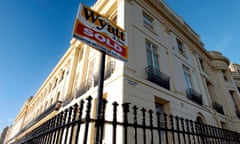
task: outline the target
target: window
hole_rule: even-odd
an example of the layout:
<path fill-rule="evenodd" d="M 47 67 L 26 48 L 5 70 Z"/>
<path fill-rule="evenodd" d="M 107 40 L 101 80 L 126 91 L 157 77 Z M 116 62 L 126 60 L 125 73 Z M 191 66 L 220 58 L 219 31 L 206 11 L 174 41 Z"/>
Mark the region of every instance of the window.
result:
<path fill-rule="evenodd" d="M 61 76 L 61 80 L 60 78 L 61 82 L 64 78 L 65 72 L 65 70 L 63 70 Z"/>
<path fill-rule="evenodd" d="M 204 64 L 202 59 L 200 57 L 199 59 L 200 65 L 202 70 L 204 70 Z"/>
<path fill-rule="evenodd" d="M 51 92 L 52 84 L 50 82 L 48 92 L 49 94 Z"/>
<path fill-rule="evenodd" d="M 56 78 L 55 81 L 53 88 L 54 89 L 56 87 L 58 82 L 58 78 Z"/>
<path fill-rule="evenodd" d="M 56 97 L 56 101 L 59 101 L 60 99 L 60 92 L 58 92 Z"/>
<path fill-rule="evenodd" d="M 50 103 L 51 106 L 53 103 L 53 98 L 51 98 Z"/>
<path fill-rule="evenodd" d="M 94 74 L 95 60 L 96 59 L 94 59 L 90 61 L 88 73 L 88 79 L 92 79 Z"/>
<path fill-rule="evenodd" d="M 237 103 L 235 99 L 234 92 L 235 91 L 229 91 L 230 94 L 234 105 L 237 109 Z"/>
<path fill-rule="evenodd" d="M 48 101 L 46 101 L 45 106 L 45 111 L 48 107 Z"/>
<path fill-rule="evenodd" d="M 222 70 L 223 77 L 225 81 L 229 80 L 227 79 L 227 75 L 225 70 Z"/>
<path fill-rule="evenodd" d="M 192 83 L 190 69 L 183 65 L 183 68 L 185 80 L 187 88 L 191 88 L 192 90 Z"/>
<path fill-rule="evenodd" d="M 157 114 L 159 114 L 161 115 L 158 115 L 157 120 L 159 122 L 158 125 L 160 128 L 166 128 L 166 123 L 164 115 L 165 113 L 165 109 L 168 103 L 169 102 L 165 100 L 158 97 L 155 97 L 155 109 Z M 159 133 L 161 133 L 160 137 L 161 135 L 161 142 L 159 143 L 166 143 L 166 133 L 164 130 Z"/>
<path fill-rule="evenodd" d="M 144 25 L 151 29 L 153 29 L 153 18 L 148 15 L 144 12 L 143 13 L 143 21 Z"/>
<path fill-rule="evenodd" d="M 112 74 L 114 70 L 115 66 L 114 60 L 110 57 L 109 56 L 106 58 L 105 67 L 104 80 L 108 79 Z"/>
<path fill-rule="evenodd" d="M 228 128 L 226 127 L 226 123 L 221 121 L 220 124 L 221 122 L 221 127 L 224 129 Z"/>
<path fill-rule="evenodd" d="M 155 108 L 157 115 L 159 112 L 160 116 L 160 120 L 159 118 L 160 121 L 160 125 L 162 129 L 163 128 L 165 127 L 164 114 L 164 104 L 159 103 L 155 103 Z"/>
<path fill-rule="evenodd" d="M 164 112 L 163 106 L 164 108 L 163 104 L 157 103 L 155 103 L 155 108 L 157 113 L 159 113 L 163 114 Z"/>
<path fill-rule="evenodd" d="M 197 116 L 196 121 L 200 124 L 204 124 L 204 123 L 203 119 L 199 116 Z"/>
<path fill-rule="evenodd" d="M 208 92 L 213 102 L 214 101 L 215 103 L 216 99 L 215 101 L 216 97 L 215 99 L 216 95 L 215 94 L 213 85 L 208 81 L 206 81 L 206 85 L 207 85 Z"/>
<path fill-rule="evenodd" d="M 146 46 L 147 58 L 147 62 L 148 66 L 151 66 L 155 68 L 156 70 L 160 70 L 158 59 L 158 52 L 157 47 L 148 41 L 146 41 Z"/>
<path fill-rule="evenodd" d="M 185 55 L 184 50 L 183 43 L 179 40 L 177 38 L 177 46 L 180 54 Z"/>

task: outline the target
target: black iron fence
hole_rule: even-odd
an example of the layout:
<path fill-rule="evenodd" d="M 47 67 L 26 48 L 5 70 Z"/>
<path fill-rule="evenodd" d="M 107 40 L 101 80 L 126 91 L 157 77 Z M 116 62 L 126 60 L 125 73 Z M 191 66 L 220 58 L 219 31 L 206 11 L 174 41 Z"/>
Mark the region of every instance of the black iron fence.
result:
<path fill-rule="evenodd" d="M 102 112 L 100 121 L 95 119 L 94 103 L 91 97 L 88 97 L 86 101 L 82 100 L 78 103 L 66 109 L 26 135 L 26 136 L 16 142 L 18 144 L 85 144 L 89 144 L 94 143 L 95 132 L 96 126 L 101 128 L 100 138 L 101 140 L 98 144 L 152 144 L 240 144 L 240 133 L 234 132 L 229 130 L 218 128 L 217 127 L 198 123 L 194 121 L 180 117 L 166 114 L 167 113 L 156 113 L 152 110 L 148 110 L 144 108 L 139 108 L 128 103 L 120 105 L 116 102 L 107 105 L 105 100 L 102 106 Z"/>

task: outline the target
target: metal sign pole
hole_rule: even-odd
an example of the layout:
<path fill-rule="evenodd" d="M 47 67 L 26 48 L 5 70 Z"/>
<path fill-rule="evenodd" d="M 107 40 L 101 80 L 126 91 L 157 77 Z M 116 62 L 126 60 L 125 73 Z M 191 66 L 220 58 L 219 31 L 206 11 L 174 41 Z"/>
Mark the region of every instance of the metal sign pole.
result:
<path fill-rule="evenodd" d="M 96 120 L 97 118 L 96 124 L 95 141 L 94 143 L 96 144 L 100 144 L 102 143 L 101 138 L 101 128 L 102 130 L 101 122 L 103 110 L 102 108 L 103 104 L 103 96 L 102 98 L 103 94 L 104 81 L 104 77 L 105 65 L 106 54 L 105 52 L 101 52 L 100 64 L 99 75 L 98 90 L 97 105 L 96 109 L 97 113 Z"/>

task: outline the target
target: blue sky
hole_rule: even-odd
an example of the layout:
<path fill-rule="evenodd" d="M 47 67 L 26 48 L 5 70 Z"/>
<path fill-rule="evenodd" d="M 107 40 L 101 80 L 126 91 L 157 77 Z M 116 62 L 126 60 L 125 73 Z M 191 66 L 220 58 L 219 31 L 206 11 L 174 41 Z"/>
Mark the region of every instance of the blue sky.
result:
<path fill-rule="evenodd" d="M 8 0 L 0 0 L 0 64 L 1 68 L 0 73 L 0 131 L 6 126 L 12 124 L 17 114 L 25 101 L 36 92 L 41 85 L 68 48 L 71 38 L 72 30 L 79 2 L 89 6 L 96 0 Z M 165 0 L 172 9 L 180 16 L 200 35 L 202 40 L 205 44 L 205 48 L 209 50 L 216 50 L 221 52 L 231 60 L 236 63 L 240 63 L 239 53 L 240 31 L 238 27 L 240 24 L 240 0 L 234 0 L 230 1 L 222 0 Z"/>
<path fill-rule="evenodd" d="M 83 3 L 89 7 L 95 0 L 85 0 L 87 1 L 79 0 L 0 0 L 0 64 L 1 68 L 0 73 L 0 133 L 6 125 L 11 125 L 24 102 L 31 96 L 35 94 L 38 89 L 47 77 L 68 48 L 72 33 L 75 18 L 79 2 Z"/>
<path fill-rule="evenodd" d="M 240 64 L 240 58 L 239 54 L 240 50 L 239 43 L 240 45 L 240 27 L 239 29 L 240 23 L 240 10 L 239 8 L 240 4 L 240 0 L 233 0 L 229 1 L 223 0 L 165 0 L 169 6 L 193 28 L 195 32 L 197 32 L 200 36 L 205 45 L 206 50 L 213 50 L 221 52 L 224 55 L 229 58 L 232 62 Z"/>

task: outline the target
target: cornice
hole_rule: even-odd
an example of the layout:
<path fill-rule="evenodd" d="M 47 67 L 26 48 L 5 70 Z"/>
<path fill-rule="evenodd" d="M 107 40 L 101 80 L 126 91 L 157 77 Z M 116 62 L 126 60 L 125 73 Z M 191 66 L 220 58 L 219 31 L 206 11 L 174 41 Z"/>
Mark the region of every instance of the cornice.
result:
<path fill-rule="evenodd" d="M 144 8 L 146 8 L 146 4 L 145 3 L 149 4 L 149 6 L 158 14 L 156 14 L 160 21 L 165 27 L 164 31 L 168 33 L 171 32 L 175 34 L 181 38 L 182 37 L 183 37 L 187 38 L 182 40 L 188 45 L 193 46 L 203 53 L 208 57 L 210 57 L 207 51 L 204 47 L 204 45 L 200 38 L 200 37 L 184 20 L 180 17 L 162 0 L 150 0 L 138 1 L 136 0 L 135 2 L 140 5 Z"/>
<path fill-rule="evenodd" d="M 230 62 L 228 58 L 224 56 L 219 52 L 215 51 L 210 51 L 208 52 L 211 57 L 211 60 L 214 61 L 220 61 L 224 63 L 228 66 L 229 66 Z"/>
<path fill-rule="evenodd" d="M 165 3 L 160 0 L 159 1 L 153 0 L 143 0 L 147 3 L 158 12 L 166 19 L 165 24 L 166 22 L 167 26 L 168 24 L 170 29 L 177 29 L 179 31 L 188 38 L 191 42 L 196 44 L 197 45 L 201 47 L 203 47 L 202 43 L 199 36 L 186 22 L 171 10 Z M 142 2 L 138 2 L 139 4 Z M 175 32 L 173 30 L 171 31 Z"/>
<path fill-rule="evenodd" d="M 109 13 L 110 11 L 110 13 L 116 9 L 117 8 L 117 4 L 118 0 L 110 0 L 112 1 L 106 0 L 99 0 L 99 2 L 98 0 L 92 8 L 93 10 L 105 16 L 109 16 L 108 12 Z"/>

